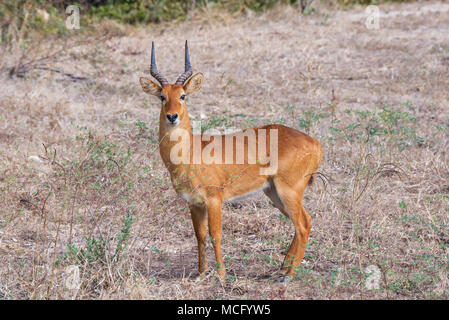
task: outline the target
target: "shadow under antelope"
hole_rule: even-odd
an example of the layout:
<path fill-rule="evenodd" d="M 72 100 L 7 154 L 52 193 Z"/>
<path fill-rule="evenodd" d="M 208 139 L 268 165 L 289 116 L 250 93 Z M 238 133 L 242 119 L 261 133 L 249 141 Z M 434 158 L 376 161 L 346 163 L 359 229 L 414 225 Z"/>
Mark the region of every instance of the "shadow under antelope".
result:
<path fill-rule="evenodd" d="M 203 75 L 199 73 L 193 74 L 189 56 L 187 40 L 185 46 L 185 72 L 171 85 L 157 69 L 153 42 L 152 47 L 150 72 L 158 83 L 143 77 L 139 80 L 144 92 L 159 97 L 162 105 L 160 113 L 159 132 L 160 155 L 169 172 L 173 186 L 178 194 L 189 202 L 191 216 L 198 244 L 199 272 L 203 273 L 208 267 L 206 259 L 206 240 L 208 227 L 215 254 L 218 275 L 224 280 L 225 270 L 221 250 L 222 203 L 261 190 L 268 196 L 276 207 L 287 217 L 291 219 L 295 227 L 295 234 L 281 268 L 281 272 L 287 280 L 295 275 L 295 270 L 303 258 L 311 227 L 311 218 L 302 205 L 304 191 L 322 161 L 322 148 L 318 141 L 302 132 L 279 124 L 274 124 L 248 129 L 242 132 L 225 135 L 213 135 L 206 138 L 193 134 L 186 103 L 186 96 L 199 90 L 203 82 Z"/>

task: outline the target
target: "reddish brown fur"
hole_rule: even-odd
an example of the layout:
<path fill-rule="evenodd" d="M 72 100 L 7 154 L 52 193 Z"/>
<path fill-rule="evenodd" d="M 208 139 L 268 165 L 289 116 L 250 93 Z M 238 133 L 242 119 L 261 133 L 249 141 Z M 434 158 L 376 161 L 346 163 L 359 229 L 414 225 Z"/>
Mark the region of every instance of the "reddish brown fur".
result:
<path fill-rule="evenodd" d="M 248 164 L 248 152 L 245 151 L 245 164 L 207 164 L 202 162 L 198 164 L 174 164 L 170 159 L 170 151 L 179 141 L 170 141 L 169 134 L 176 128 L 186 129 L 190 136 L 190 156 L 193 160 L 193 136 L 188 113 L 185 102 L 180 100 L 181 95 L 199 90 L 202 82 L 202 74 L 196 74 L 183 85 L 167 85 L 162 88 L 150 80 L 141 78 L 142 87 L 145 92 L 156 95 L 162 94 L 167 98 L 161 107 L 159 137 L 161 157 L 170 174 L 173 185 L 177 192 L 190 200 L 190 207 L 193 224 L 198 243 L 199 263 L 199 273 L 204 272 L 207 268 L 205 248 L 208 227 L 215 253 L 219 276 L 224 280 L 225 272 L 221 251 L 221 237 L 222 203 L 226 200 L 258 189 L 266 185 L 264 191 L 283 214 L 293 221 L 295 228 L 295 234 L 283 264 L 281 272 L 288 276 L 293 276 L 303 257 L 311 227 L 311 218 L 305 210 L 302 204 L 304 191 L 312 175 L 318 168 L 322 160 L 322 152 L 320 142 L 301 132 L 281 125 L 268 125 L 254 129 L 258 140 L 260 129 L 267 129 L 267 153 L 269 149 L 269 136 L 268 131 L 274 129 L 278 130 L 278 171 L 272 175 L 260 175 L 259 169 L 264 166 L 260 164 Z M 178 113 L 180 122 L 176 127 L 166 122 L 166 115 Z M 215 139 L 223 136 L 215 136 L 209 141 L 201 141 L 202 149 Z M 249 142 L 245 138 L 245 150 Z M 236 151 L 234 143 L 234 161 Z"/>

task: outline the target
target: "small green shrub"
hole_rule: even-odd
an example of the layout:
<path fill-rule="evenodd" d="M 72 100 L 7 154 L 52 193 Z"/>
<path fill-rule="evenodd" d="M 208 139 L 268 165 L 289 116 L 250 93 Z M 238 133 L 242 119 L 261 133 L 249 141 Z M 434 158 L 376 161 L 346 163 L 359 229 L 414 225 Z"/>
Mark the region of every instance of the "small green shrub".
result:
<path fill-rule="evenodd" d="M 57 265 L 63 263 L 84 266 L 91 266 L 95 264 L 106 265 L 119 261 L 124 257 L 128 243 L 133 222 L 133 217 L 131 214 L 123 217 L 124 225 L 120 231 L 114 238 L 116 242 L 115 246 L 112 245 L 112 240 L 104 239 L 101 235 L 97 237 L 86 237 L 84 247 L 79 248 L 73 244 L 68 244 L 65 252 L 61 255 L 57 261 Z"/>

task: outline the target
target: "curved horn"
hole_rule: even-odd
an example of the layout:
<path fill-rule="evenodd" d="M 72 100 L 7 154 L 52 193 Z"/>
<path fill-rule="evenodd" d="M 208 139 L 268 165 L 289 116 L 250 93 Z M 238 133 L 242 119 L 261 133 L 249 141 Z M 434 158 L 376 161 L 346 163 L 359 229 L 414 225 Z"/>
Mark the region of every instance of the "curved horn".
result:
<path fill-rule="evenodd" d="M 154 46 L 154 42 L 152 42 L 151 59 L 150 72 L 153 77 L 163 86 L 167 85 L 169 84 L 165 77 L 164 77 L 158 72 L 156 64 Z"/>
<path fill-rule="evenodd" d="M 190 60 L 188 48 L 188 43 L 186 39 L 185 46 L 185 72 L 179 76 L 176 82 L 176 84 L 184 84 L 184 83 L 192 74 L 193 73 L 192 68 L 190 62 Z"/>

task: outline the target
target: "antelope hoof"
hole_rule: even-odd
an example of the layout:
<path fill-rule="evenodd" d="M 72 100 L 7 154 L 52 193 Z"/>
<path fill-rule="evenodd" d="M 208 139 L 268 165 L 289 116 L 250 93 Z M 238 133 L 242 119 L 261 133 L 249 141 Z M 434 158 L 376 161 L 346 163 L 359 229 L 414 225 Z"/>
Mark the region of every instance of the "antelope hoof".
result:
<path fill-rule="evenodd" d="M 200 266 L 198 270 L 199 270 L 200 275 L 205 273 L 208 269 L 208 264 L 206 263 L 203 264 L 205 265 Z"/>
<path fill-rule="evenodd" d="M 219 277 L 222 282 L 226 281 L 225 280 L 226 271 L 223 269 L 218 269 L 217 272 Z"/>
<path fill-rule="evenodd" d="M 198 276 L 195 277 L 196 280 L 201 280 L 205 279 L 209 274 L 210 276 L 210 270 L 207 268 L 203 269 L 205 270 L 199 272 Z"/>
<path fill-rule="evenodd" d="M 283 268 L 278 272 L 283 276 L 284 276 L 288 274 L 289 272 L 289 268 Z"/>

